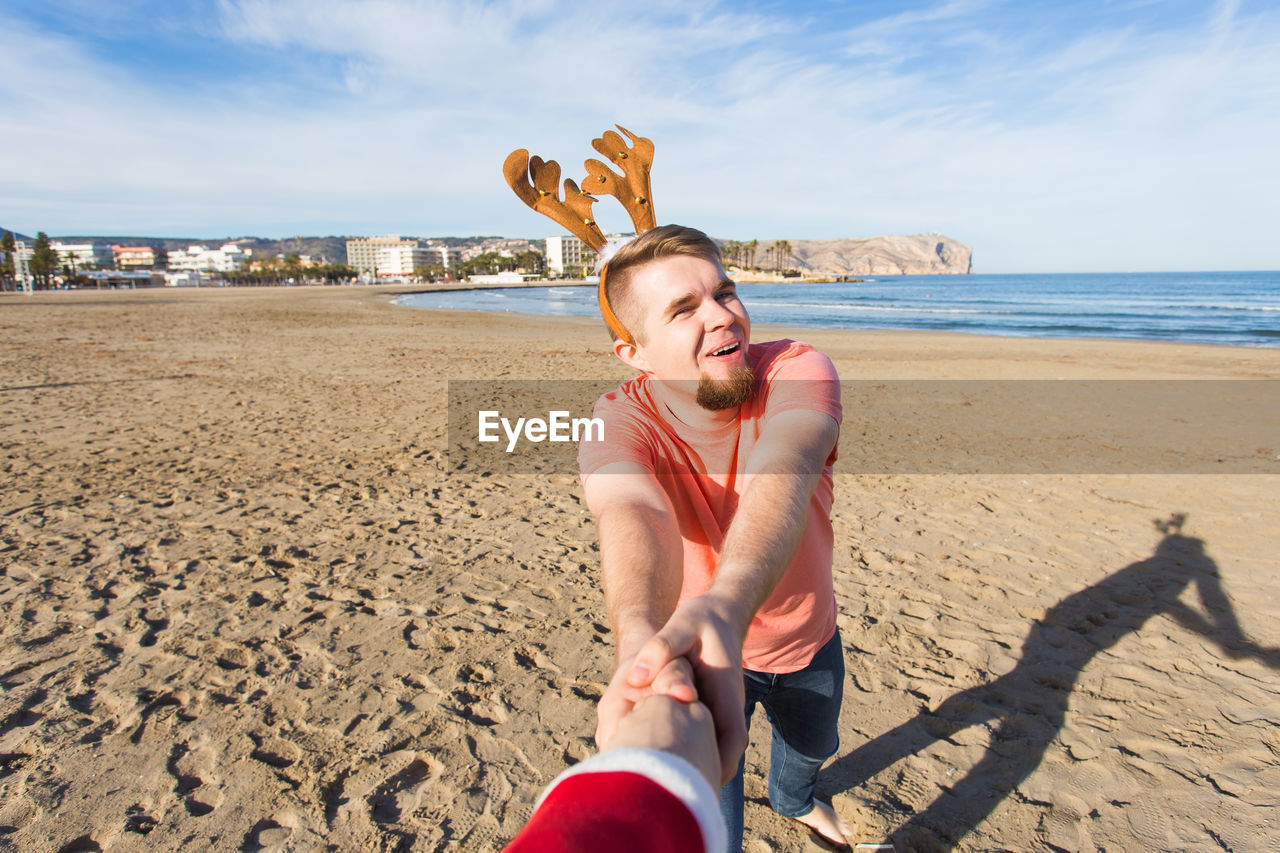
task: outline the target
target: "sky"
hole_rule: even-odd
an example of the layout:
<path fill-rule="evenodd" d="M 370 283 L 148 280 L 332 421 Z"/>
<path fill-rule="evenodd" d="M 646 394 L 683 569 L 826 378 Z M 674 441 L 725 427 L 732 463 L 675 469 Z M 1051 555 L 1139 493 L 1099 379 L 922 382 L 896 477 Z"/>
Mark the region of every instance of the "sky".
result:
<path fill-rule="evenodd" d="M 653 198 L 658 221 L 694 225 L 723 240 L 824 239 L 938 232 L 973 246 L 975 273 L 1280 269 L 1280 3 L 1275 0 L 1080 2 L 896 2 L 649 0 L 645 3 L 457 0 L 111 0 L 0 0 L 0 226 L 26 234 L 184 237 L 365 235 L 545 237 L 563 230 L 521 204 L 501 178 L 501 162 L 516 147 L 560 162 L 567 177 L 581 178 L 591 139 L 617 123 L 654 141 Z M 594 208 L 605 230 L 631 230 L 621 206 L 606 196 Z"/>

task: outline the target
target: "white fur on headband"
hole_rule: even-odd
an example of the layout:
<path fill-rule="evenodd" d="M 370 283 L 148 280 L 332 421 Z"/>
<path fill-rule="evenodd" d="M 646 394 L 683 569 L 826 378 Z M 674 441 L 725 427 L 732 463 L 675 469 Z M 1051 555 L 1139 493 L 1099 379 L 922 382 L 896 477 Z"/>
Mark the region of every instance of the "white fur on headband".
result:
<path fill-rule="evenodd" d="M 609 239 L 599 252 L 598 259 L 594 268 L 594 274 L 599 275 L 604 266 L 613 256 L 621 248 L 635 238 L 635 235 L 618 237 Z"/>

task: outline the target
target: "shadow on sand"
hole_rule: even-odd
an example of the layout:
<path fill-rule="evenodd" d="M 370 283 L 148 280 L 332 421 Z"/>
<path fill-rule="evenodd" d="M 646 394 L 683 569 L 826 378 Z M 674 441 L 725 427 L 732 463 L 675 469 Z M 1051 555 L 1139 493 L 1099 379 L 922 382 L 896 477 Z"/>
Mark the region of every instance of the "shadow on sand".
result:
<path fill-rule="evenodd" d="M 1213 641 L 1228 657 L 1253 659 L 1280 670 L 1280 648 L 1261 647 L 1244 636 L 1213 560 L 1206 555 L 1203 540 L 1182 534 L 1186 514 L 1179 514 L 1154 523 L 1164 535 L 1150 558 L 1130 564 L 1096 584 L 1059 601 L 1028 632 L 1017 667 L 1002 677 L 952 695 L 939 705 L 864 744 L 827 767 L 818 785 L 825 796 L 856 788 L 892 764 L 970 726 L 993 723 L 991 746 L 967 774 L 926 808 L 913 815 L 891 833 L 900 850 L 948 850 L 970 832 L 1040 764 L 1050 744 L 1061 730 L 1075 683 L 1091 659 L 1160 614 L 1171 617 L 1188 630 Z M 1191 584 L 1196 588 L 1203 613 L 1182 603 L 1179 598 Z"/>

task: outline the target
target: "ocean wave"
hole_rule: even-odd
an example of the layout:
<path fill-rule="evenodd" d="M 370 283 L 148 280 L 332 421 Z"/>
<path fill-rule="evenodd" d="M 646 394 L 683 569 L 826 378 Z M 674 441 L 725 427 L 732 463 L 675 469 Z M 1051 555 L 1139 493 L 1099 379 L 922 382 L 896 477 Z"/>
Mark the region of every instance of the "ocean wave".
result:
<path fill-rule="evenodd" d="M 1002 312 L 978 309 L 945 309 L 887 306 L 809 303 L 775 302 L 761 302 L 757 307 L 764 309 L 781 308 L 793 308 L 817 311 L 827 311 L 836 310 L 852 312 L 885 313 L 940 314 L 1012 314 L 1020 312 Z"/>
<path fill-rule="evenodd" d="M 1274 312 L 1280 312 L 1280 306 L 1259 305 L 1200 305 L 1178 305 L 1173 306 L 1180 309 L 1213 311 Z"/>

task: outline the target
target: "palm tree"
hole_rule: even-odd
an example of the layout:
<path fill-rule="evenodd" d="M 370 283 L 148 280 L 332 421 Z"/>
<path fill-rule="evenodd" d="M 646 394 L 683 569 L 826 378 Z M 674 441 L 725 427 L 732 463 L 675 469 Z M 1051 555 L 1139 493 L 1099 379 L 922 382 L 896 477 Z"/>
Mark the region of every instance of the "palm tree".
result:
<path fill-rule="evenodd" d="M 792 247 L 788 240 L 778 240 L 775 244 L 778 254 L 778 265 L 781 270 L 785 270 L 789 265 Z"/>
<path fill-rule="evenodd" d="M 741 245 L 738 241 L 726 241 L 722 249 L 722 254 L 728 265 L 732 265 L 739 264 L 738 257 Z"/>

